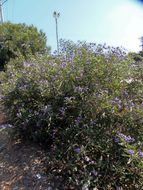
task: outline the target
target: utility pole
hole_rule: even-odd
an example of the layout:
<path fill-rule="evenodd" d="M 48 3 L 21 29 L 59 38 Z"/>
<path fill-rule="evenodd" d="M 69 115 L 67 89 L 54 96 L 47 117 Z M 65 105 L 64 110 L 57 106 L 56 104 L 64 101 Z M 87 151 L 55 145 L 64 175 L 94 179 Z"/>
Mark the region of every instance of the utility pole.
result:
<path fill-rule="evenodd" d="M 2 4 L 2 0 L 0 0 L 0 23 L 3 23 L 4 19 L 3 18 L 3 13 Z"/>
<path fill-rule="evenodd" d="M 56 34 L 57 46 L 57 50 L 59 56 L 59 45 L 58 32 L 58 21 L 57 21 L 60 16 L 60 13 L 59 13 L 55 11 L 53 13 L 53 17 L 55 18 L 56 28 Z"/>
<path fill-rule="evenodd" d="M 142 48 L 141 52 L 142 50 L 143 52 L 143 35 L 140 39 L 141 43 L 140 47 Z"/>
<path fill-rule="evenodd" d="M 2 24 L 4 22 L 3 11 L 3 5 L 8 1 L 6 0 L 2 1 L 4 0 L 0 0 L 0 23 Z"/>

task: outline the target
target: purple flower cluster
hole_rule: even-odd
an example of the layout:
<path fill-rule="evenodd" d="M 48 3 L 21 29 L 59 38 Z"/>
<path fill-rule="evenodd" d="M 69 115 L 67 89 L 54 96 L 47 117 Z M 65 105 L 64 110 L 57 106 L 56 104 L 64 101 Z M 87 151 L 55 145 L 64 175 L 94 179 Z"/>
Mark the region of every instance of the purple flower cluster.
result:
<path fill-rule="evenodd" d="M 122 107 L 124 109 L 125 108 L 131 111 L 132 111 L 135 106 L 136 106 L 134 102 L 132 101 L 134 100 L 129 100 L 127 99 L 129 95 L 128 92 L 124 91 L 123 91 L 122 95 L 123 95 L 124 100 L 126 99 L 126 101 L 124 101 L 122 99 L 117 98 L 116 96 L 116 98 L 111 100 L 111 104 L 114 106 L 117 106 L 118 110 L 118 111 L 122 110 Z"/>
<path fill-rule="evenodd" d="M 120 104 L 121 102 L 121 100 L 120 99 L 116 97 L 115 99 L 112 99 L 111 103 L 114 104 Z"/>
<path fill-rule="evenodd" d="M 131 111 L 132 111 L 133 107 L 135 107 L 135 104 L 131 101 L 129 101 L 124 104 L 125 108 Z"/>
<path fill-rule="evenodd" d="M 122 106 L 122 102 L 119 98 L 115 97 L 117 98 L 111 100 L 111 104 L 114 105 L 116 105 L 118 108 L 120 110 Z"/>
<path fill-rule="evenodd" d="M 77 119 L 75 120 L 75 124 L 78 126 L 80 123 L 82 119 L 82 117 L 81 116 L 77 117 Z"/>
<path fill-rule="evenodd" d="M 143 152 L 141 151 L 140 150 L 138 154 L 140 158 L 143 158 Z"/>
<path fill-rule="evenodd" d="M 127 91 L 123 91 L 123 93 L 122 93 L 125 100 L 128 96 L 128 92 Z"/>
<path fill-rule="evenodd" d="M 78 154 L 81 152 L 81 149 L 78 147 L 73 150 Z"/>
<path fill-rule="evenodd" d="M 119 143 L 119 138 L 115 137 L 114 138 L 114 142 Z"/>
<path fill-rule="evenodd" d="M 85 159 L 88 163 L 88 165 L 90 165 L 94 164 L 94 161 L 92 160 L 87 156 L 86 155 Z"/>
<path fill-rule="evenodd" d="M 63 62 L 60 64 L 61 68 L 65 68 L 67 65 L 67 63 L 65 62 Z"/>
<path fill-rule="evenodd" d="M 93 168 L 92 173 L 94 176 L 97 176 L 97 171 L 94 169 Z"/>
<path fill-rule="evenodd" d="M 128 150 L 128 155 L 129 153 L 132 157 L 133 156 L 135 152 L 133 151 L 135 150 L 130 150 L 132 149 Z"/>
<path fill-rule="evenodd" d="M 128 143 L 134 142 L 135 140 L 133 137 L 124 135 L 123 133 L 118 133 L 118 136 L 124 140 Z"/>
<path fill-rule="evenodd" d="M 62 107 L 59 109 L 61 116 L 64 116 L 65 114 L 65 109 L 66 108 Z"/>
<path fill-rule="evenodd" d="M 79 86 L 77 87 L 75 87 L 74 92 L 80 93 L 84 91 L 84 88 Z"/>
<path fill-rule="evenodd" d="M 86 87 L 76 86 L 78 87 L 75 87 L 74 92 L 76 93 L 80 93 L 85 92 L 89 89 Z"/>

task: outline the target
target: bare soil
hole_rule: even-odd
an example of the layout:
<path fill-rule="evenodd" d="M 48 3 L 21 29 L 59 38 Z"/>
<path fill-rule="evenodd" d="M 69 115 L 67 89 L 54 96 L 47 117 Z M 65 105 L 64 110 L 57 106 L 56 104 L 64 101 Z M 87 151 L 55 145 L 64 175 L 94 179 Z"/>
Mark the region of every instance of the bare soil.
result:
<path fill-rule="evenodd" d="M 3 190 L 45 190 L 50 188 L 47 177 L 45 173 L 46 165 L 45 160 L 46 162 L 46 155 L 44 151 L 39 147 L 35 145 L 29 145 L 24 144 L 18 140 L 11 140 L 9 136 L 10 130 L 12 129 L 3 129 L 1 126 L 0 131 L 0 183 L 0 189 Z"/>
<path fill-rule="evenodd" d="M 47 175 L 47 172 L 46 168 L 47 164 L 46 159 L 47 153 L 39 146 L 38 145 L 21 142 L 19 138 L 15 140 L 11 137 L 11 135 L 13 128 L 6 124 L 4 124 L 6 121 L 4 114 L 0 114 L 0 190 L 57 190 L 54 183 L 49 183 Z"/>

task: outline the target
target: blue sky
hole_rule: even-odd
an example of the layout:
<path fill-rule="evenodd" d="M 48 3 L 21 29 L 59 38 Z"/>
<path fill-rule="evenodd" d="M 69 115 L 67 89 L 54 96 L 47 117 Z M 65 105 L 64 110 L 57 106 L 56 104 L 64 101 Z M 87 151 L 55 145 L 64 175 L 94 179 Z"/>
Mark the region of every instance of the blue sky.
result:
<path fill-rule="evenodd" d="M 122 46 L 131 51 L 138 51 L 142 48 L 139 48 L 140 42 L 139 37 L 143 36 L 143 4 L 139 3 L 139 1 L 131 0 L 40 0 L 9 0 L 4 4 L 3 9 L 5 21 L 10 21 L 16 23 L 21 23 L 32 24 L 41 29 L 46 33 L 47 37 L 47 43 L 51 46 L 53 51 L 56 47 L 55 28 L 55 22 L 53 16 L 53 12 L 56 11 L 60 12 L 61 16 L 58 20 L 59 32 L 59 38 L 68 39 L 75 41 L 81 40 L 89 42 L 104 43 L 115 46 Z"/>

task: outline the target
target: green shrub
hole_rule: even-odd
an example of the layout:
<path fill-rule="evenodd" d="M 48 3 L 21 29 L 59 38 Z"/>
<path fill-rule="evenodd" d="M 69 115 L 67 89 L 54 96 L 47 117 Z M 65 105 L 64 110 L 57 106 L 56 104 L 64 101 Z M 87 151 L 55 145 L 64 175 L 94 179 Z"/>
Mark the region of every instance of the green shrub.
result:
<path fill-rule="evenodd" d="M 20 56 L 21 55 L 25 57 L 27 59 L 29 55 L 34 55 L 38 53 L 41 54 L 45 53 L 49 53 L 50 48 L 46 46 L 46 35 L 40 30 L 39 32 L 37 28 L 32 25 L 30 26 L 28 26 L 24 24 L 15 24 L 8 22 L 9 23 L 4 23 L 0 25 L 0 70 L 3 70 L 5 66 L 10 60 L 10 59 L 14 59 Z"/>
<path fill-rule="evenodd" d="M 65 188 L 82 189 L 91 189 L 106 190 L 117 189 L 121 187 L 126 190 L 136 189 L 141 190 L 143 186 L 143 152 L 142 148 L 143 136 L 143 104 L 142 100 L 143 96 L 143 74 L 142 76 L 143 67 L 130 58 L 121 50 L 117 48 L 104 47 L 100 45 L 88 44 L 84 43 L 74 44 L 62 42 L 61 52 L 60 56 L 31 58 L 28 62 L 15 60 L 15 63 L 9 63 L 7 67 L 7 72 L 2 75 L 3 103 L 11 124 L 16 125 L 16 130 L 21 137 L 43 143 L 47 146 L 51 145 L 51 157 L 49 158 L 48 171 L 53 176 L 62 176 L 64 180 Z M 17 61 L 20 67 L 15 66 Z"/>

